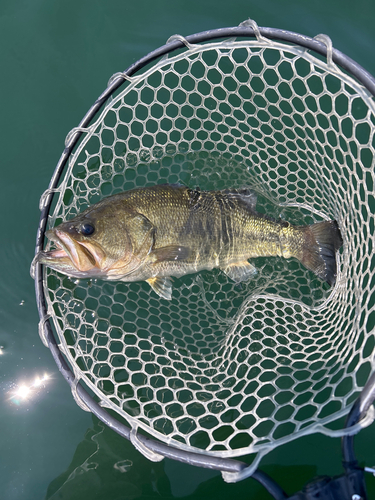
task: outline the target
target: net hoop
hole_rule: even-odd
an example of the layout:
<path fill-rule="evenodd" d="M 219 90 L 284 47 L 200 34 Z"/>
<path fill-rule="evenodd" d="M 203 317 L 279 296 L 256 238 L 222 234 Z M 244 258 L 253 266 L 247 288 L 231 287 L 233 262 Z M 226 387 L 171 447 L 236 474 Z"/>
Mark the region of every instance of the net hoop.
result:
<path fill-rule="evenodd" d="M 334 48 L 327 36 L 319 35 L 313 39 L 302 35 L 278 29 L 257 27 L 254 22 L 248 21 L 238 27 L 208 31 L 185 37 L 174 36 L 167 43 L 130 66 L 126 71 L 114 75 L 105 90 L 90 109 L 77 127 L 68 134 L 64 151 L 58 163 L 48 188 L 40 199 L 41 216 L 37 235 L 36 254 L 43 248 L 45 232 L 53 203 L 65 191 L 67 184 L 61 178 L 65 169 L 74 164 L 78 155 L 76 147 L 79 143 L 79 151 L 83 151 L 84 146 L 96 132 L 97 126 L 122 97 L 121 88 L 125 85 L 128 93 L 165 63 L 172 64 L 181 58 L 180 54 L 171 55 L 182 50 L 191 55 L 212 49 L 241 48 L 246 47 L 260 49 L 286 50 L 336 77 L 345 84 L 355 89 L 356 95 L 366 102 L 370 115 L 375 116 L 373 96 L 375 96 L 375 79 L 355 62 Z M 46 278 L 40 265 L 36 265 L 34 270 L 37 302 L 40 319 L 39 330 L 42 339 L 51 351 L 59 369 L 71 387 L 77 403 L 84 409 L 90 411 L 119 434 L 131 440 L 135 447 L 152 460 L 157 461 L 166 456 L 180 461 L 221 470 L 226 481 L 236 481 L 252 474 L 262 457 L 276 446 L 266 443 L 227 450 L 202 450 L 185 443 L 177 443 L 173 440 L 152 429 L 139 418 L 126 415 L 126 421 L 132 428 L 119 421 L 106 407 L 113 409 L 112 400 L 101 393 L 99 405 L 92 393 L 97 395 L 97 387 L 88 379 L 83 379 L 68 346 L 62 342 L 64 336 L 54 334 L 60 327 L 46 301 Z M 318 425 L 301 428 L 293 436 L 289 435 L 276 439 L 279 445 L 306 434 L 320 432 L 335 436 L 350 434 L 371 423 L 374 419 L 373 411 L 354 428 L 333 431 L 326 425 L 345 415 L 350 409 L 349 404 L 340 410 L 321 419 Z M 340 294 L 340 279 L 338 284 L 331 294 L 314 307 L 314 311 L 324 311 L 330 301 L 335 300 L 335 295 Z M 257 452 L 257 456 L 250 469 L 245 463 L 229 458 Z M 279 206 L 303 208 L 307 205 L 279 200 Z M 366 365 L 374 369 L 374 355 L 372 351 L 367 357 Z M 283 298 L 284 302 L 294 309 L 300 302 Z M 314 208 L 313 215 L 328 218 L 326 214 Z M 367 313 L 367 319 L 373 314 L 374 304 Z M 310 52 L 326 57 L 326 61 L 319 59 Z M 152 437 L 142 436 L 140 429 Z M 144 69 L 156 61 L 160 61 L 151 67 Z M 258 296 L 252 295 L 254 301 Z"/>

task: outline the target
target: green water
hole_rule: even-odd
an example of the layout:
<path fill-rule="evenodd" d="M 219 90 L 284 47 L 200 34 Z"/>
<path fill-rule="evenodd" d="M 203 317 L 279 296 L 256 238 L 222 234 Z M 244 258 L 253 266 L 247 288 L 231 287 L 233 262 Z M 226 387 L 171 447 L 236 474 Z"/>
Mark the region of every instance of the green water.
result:
<path fill-rule="evenodd" d="M 112 74 L 125 68 L 145 54 L 163 44 L 174 33 L 186 35 L 204 30 L 236 25 L 250 16 L 260 25 L 282 28 L 313 36 L 319 33 L 329 34 L 335 46 L 375 74 L 374 45 L 375 3 L 371 0 L 359 0 L 354 3 L 348 0 L 265 0 L 261 2 L 234 0 L 197 1 L 141 0 L 134 2 L 123 0 L 44 0 L 29 2 L 18 0 L 0 2 L 1 75 L 0 84 L 2 98 L 1 121 L 1 227 L 2 243 L 0 250 L 2 269 L 0 285 L 0 424 L 0 471 L 1 499 L 8 500 L 67 499 L 113 500 L 153 498 L 225 499 L 239 496 L 259 500 L 271 497 L 252 479 L 233 485 L 224 483 L 219 473 L 193 467 L 168 460 L 155 464 L 144 458 L 132 446 L 75 404 L 68 386 L 56 368 L 51 356 L 38 337 L 38 319 L 34 295 L 34 284 L 29 275 L 39 217 L 38 204 L 41 193 L 45 190 L 63 148 L 66 134 L 76 125 L 103 89 Z M 262 460 L 262 468 L 273 476 L 291 494 L 316 474 L 341 474 L 339 440 L 316 435 L 301 439 L 276 449 Z M 375 465 L 375 424 L 356 436 L 356 450 L 360 463 Z M 29 398 L 13 397 L 18 387 L 34 385 Z M 375 496 L 375 478 L 368 477 L 369 496 Z M 37 387 L 36 378 L 45 374 L 49 377 Z"/>

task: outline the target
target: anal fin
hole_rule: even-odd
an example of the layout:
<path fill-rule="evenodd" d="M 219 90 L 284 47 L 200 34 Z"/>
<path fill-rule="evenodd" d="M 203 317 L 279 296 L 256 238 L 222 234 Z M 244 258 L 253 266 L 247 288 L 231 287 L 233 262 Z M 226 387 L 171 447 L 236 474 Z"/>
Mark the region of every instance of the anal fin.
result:
<path fill-rule="evenodd" d="M 146 280 L 154 291 L 162 298 L 166 299 L 167 300 L 171 300 L 172 298 L 172 282 L 171 278 L 167 277 L 153 277 Z"/>
<path fill-rule="evenodd" d="M 257 269 L 251 264 L 247 261 L 241 261 L 243 262 L 238 262 L 228 265 L 223 271 L 229 278 L 236 282 L 240 282 L 248 280 L 249 278 L 254 277 L 257 273 Z"/>

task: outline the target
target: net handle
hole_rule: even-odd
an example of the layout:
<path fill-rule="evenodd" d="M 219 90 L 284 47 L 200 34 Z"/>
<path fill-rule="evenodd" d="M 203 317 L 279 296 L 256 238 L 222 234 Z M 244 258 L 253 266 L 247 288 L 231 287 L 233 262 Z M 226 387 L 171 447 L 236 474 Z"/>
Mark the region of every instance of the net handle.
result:
<path fill-rule="evenodd" d="M 346 428 L 350 427 L 360 422 L 364 418 L 375 400 L 375 372 L 373 372 L 359 396 L 353 405 L 345 424 Z M 358 463 L 355 457 L 354 450 L 354 435 L 348 435 L 343 437 L 341 442 L 343 459 L 343 465 L 345 469 L 350 470 L 357 467 Z"/>

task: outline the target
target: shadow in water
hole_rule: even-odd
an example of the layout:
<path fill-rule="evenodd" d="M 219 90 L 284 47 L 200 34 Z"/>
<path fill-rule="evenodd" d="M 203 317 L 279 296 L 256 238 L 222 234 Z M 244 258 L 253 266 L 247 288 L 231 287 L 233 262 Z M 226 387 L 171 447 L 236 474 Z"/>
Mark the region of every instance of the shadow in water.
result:
<path fill-rule="evenodd" d="M 83 440 L 78 446 L 67 470 L 51 482 L 48 488 L 45 500 L 117 500 L 159 497 L 168 498 L 172 496 L 170 490 L 169 482 L 166 477 L 163 470 L 163 463 L 152 463 L 144 457 L 126 440 L 121 438 L 93 416 L 93 427 L 87 430 Z"/>
<path fill-rule="evenodd" d="M 121 438 L 114 432 L 93 416 L 93 426 L 88 430 L 76 450 L 68 469 L 51 482 L 44 500 L 127 500 L 159 498 L 167 499 L 204 500 L 226 500 L 235 496 L 246 498 L 250 496 L 254 500 L 270 500 L 270 495 L 262 486 L 251 478 L 234 484 L 225 483 L 219 472 L 198 468 L 166 459 L 158 463 L 151 462 L 140 454 L 126 439 Z M 261 468 L 277 481 L 290 494 L 298 490 L 316 474 L 316 467 L 311 465 L 301 466 L 268 466 Z"/>

